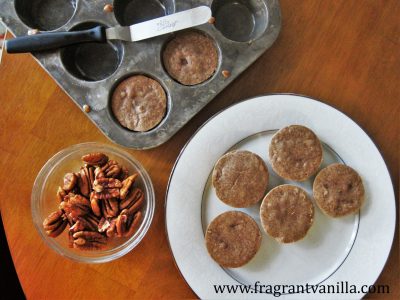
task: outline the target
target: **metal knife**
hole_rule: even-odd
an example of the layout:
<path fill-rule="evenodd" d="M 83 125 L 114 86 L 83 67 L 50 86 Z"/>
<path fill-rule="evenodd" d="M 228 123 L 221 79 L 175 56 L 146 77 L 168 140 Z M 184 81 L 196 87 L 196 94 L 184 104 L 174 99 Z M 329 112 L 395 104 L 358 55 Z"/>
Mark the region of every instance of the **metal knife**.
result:
<path fill-rule="evenodd" d="M 19 37 L 6 41 L 5 48 L 8 53 L 21 53 L 43 51 L 51 50 L 75 44 L 89 42 L 104 42 L 115 39 L 134 42 L 173 32 L 203 24 L 209 21 L 212 15 L 210 7 L 204 6 L 195 8 L 158 18 L 129 26 L 123 27 L 119 26 L 110 28 L 106 28 L 102 26 L 98 26 L 91 29 L 81 31 L 61 32 L 52 32 L 40 33 L 35 35 Z"/>

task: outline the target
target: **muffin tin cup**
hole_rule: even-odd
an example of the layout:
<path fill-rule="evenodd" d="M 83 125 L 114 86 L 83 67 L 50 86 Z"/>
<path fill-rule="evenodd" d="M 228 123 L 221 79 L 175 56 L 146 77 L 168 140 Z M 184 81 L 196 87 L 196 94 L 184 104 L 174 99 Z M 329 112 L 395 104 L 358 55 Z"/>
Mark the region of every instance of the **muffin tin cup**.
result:
<path fill-rule="evenodd" d="M 34 29 L 37 29 L 43 31 L 51 31 L 61 27 L 67 23 L 72 18 L 75 13 L 79 0 L 14 0 L 14 7 L 18 17 L 24 24 Z"/>
<path fill-rule="evenodd" d="M 171 34 L 137 42 L 113 41 L 108 44 L 87 46 L 78 45 L 51 52 L 35 53 L 35 57 L 38 61 L 78 106 L 88 105 L 92 110 L 86 115 L 108 138 L 119 144 L 130 148 L 141 149 L 153 148 L 166 142 L 196 114 L 273 44 L 279 34 L 281 23 L 279 0 L 192 0 L 188 1 L 180 0 L 133 0 L 127 1 L 113 0 L 114 12 L 107 13 L 102 9 L 112 1 L 106 0 L 93 1 L 89 0 L 76 0 L 76 7 L 70 19 L 55 31 L 66 31 L 82 29 L 89 25 L 101 24 L 107 27 L 119 26 L 148 18 L 153 18 L 155 14 L 170 14 L 203 5 L 210 6 L 217 21 L 213 24 L 207 23 L 195 28 L 209 36 L 215 41 L 219 56 L 218 66 L 213 76 L 204 82 L 191 86 L 185 86 L 174 80 L 165 70 L 162 60 L 162 52 L 166 44 L 175 34 Z M 146 132 L 135 132 L 122 127 L 111 112 L 109 100 L 117 83 L 133 74 L 142 74 L 157 80 L 165 90 L 168 99 L 166 115 L 159 125 Z M 16 10 L 16 3 L 23 0 L 0 1 L 0 15 L 3 21 L 16 36 L 26 35 L 32 24 L 21 19 L 21 12 Z M 159 10 L 153 9 L 145 9 L 129 20 L 124 14 L 123 3 L 129 3 L 133 7 L 144 7 L 144 1 L 150 8 L 158 6 Z M 247 20 L 246 31 L 236 33 L 226 29 L 230 22 L 236 27 L 235 18 Z M 111 66 L 100 65 L 104 60 L 111 61 Z M 229 77 L 223 76 L 223 71 L 229 71 Z M 225 16 L 232 11 L 231 19 Z M 85 53 L 92 60 L 88 63 Z M 110 60 L 102 59 L 109 54 Z M 104 53 L 98 51 L 105 47 Z M 93 58 L 89 55 L 93 50 Z"/>
<path fill-rule="evenodd" d="M 175 12 L 175 0 L 113 0 L 113 9 L 115 17 L 118 22 L 121 26 L 127 26 L 167 15 Z"/>

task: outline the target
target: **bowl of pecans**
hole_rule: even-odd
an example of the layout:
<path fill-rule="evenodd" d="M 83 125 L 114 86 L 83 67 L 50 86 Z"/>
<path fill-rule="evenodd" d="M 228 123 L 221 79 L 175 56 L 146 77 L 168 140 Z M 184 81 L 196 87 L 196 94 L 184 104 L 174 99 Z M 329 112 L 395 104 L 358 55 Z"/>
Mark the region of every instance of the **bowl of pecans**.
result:
<path fill-rule="evenodd" d="M 140 163 L 127 153 L 113 146 L 93 142 L 74 145 L 61 151 L 50 158 L 40 171 L 35 181 L 32 192 L 31 204 L 33 221 L 40 235 L 48 246 L 60 254 L 73 260 L 88 263 L 99 263 L 111 261 L 124 255 L 138 245 L 145 235 L 150 226 L 153 217 L 155 206 L 154 190 L 150 177 Z"/>

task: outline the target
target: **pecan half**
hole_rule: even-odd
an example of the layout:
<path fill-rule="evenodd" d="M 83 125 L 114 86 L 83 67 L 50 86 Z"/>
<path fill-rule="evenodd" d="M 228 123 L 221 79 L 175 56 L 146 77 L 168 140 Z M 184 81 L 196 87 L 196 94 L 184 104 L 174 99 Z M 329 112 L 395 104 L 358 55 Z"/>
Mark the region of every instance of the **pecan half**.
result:
<path fill-rule="evenodd" d="M 114 237 L 116 234 L 116 224 L 117 218 L 113 218 L 109 220 L 110 225 L 106 232 L 106 235 L 109 237 Z"/>
<path fill-rule="evenodd" d="M 94 231 L 96 231 L 100 220 L 98 217 L 90 213 L 90 214 L 84 216 L 84 218 L 90 225 L 91 223 L 91 227 L 89 228 L 93 228 Z"/>
<path fill-rule="evenodd" d="M 45 230 L 47 235 L 54 238 L 61 234 L 64 230 L 67 224 L 67 221 L 62 211 L 60 210 L 59 210 L 52 213 L 44 220 L 43 224 L 44 230 Z"/>
<path fill-rule="evenodd" d="M 73 173 L 66 173 L 63 180 L 63 185 L 62 189 L 66 191 L 70 191 L 74 188 L 76 184 L 78 179 L 76 175 Z"/>
<path fill-rule="evenodd" d="M 91 166 L 102 166 L 108 162 L 108 156 L 102 153 L 89 153 L 89 154 L 82 156 L 82 160 L 86 165 Z"/>
<path fill-rule="evenodd" d="M 81 173 L 83 173 L 84 173 L 87 179 L 88 185 L 89 190 L 88 188 L 89 194 L 91 190 L 93 185 L 93 182 L 91 182 L 90 175 L 90 170 L 88 169 L 92 169 L 92 167 L 86 166 L 82 168 L 81 169 Z M 82 171 L 83 169 L 83 172 Z"/>
<path fill-rule="evenodd" d="M 141 212 L 137 212 L 133 217 L 133 219 L 128 227 L 127 226 L 128 231 L 126 233 L 125 231 L 125 236 L 128 237 L 134 234 L 137 229 L 137 225 L 138 226 L 142 216 L 142 214 Z"/>
<path fill-rule="evenodd" d="M 85 168 L 81 168 L 81 169 L 79 173 L 78 183 L 80 191 L 82 195 L 88 197 L 90 193 L 90 189 L 89 178 L 86 173 L 85 170 Z"/>
<path fill-rule="evenodd" d="M 117 178 L 121 171 L 121 166 L 114 160 L 109 160 L 98 172 L 99 174 L 103 173 L 104 176 L 102 177 L 110 177 Z"/>
<path fill-rule="evenodd" d="M 91 208 L 90 203 L 88 199 L 80 195 L 68 195 L 69 199 L 68 201 L 62 201 L 60 205 L 60 209 L 62 210 L 75 221 L 79 216 L 83 216 L 89 213 Z"/>
<path fill-rule="evenodd" d="M 85 225 L 80 219 L 80 217 L 78 217 L 78 219 L 69 229 L 70 232 L 75 233 L 81 231 L 83 231 L 85 229 Z"/>
<path fill-rule="evenodd" d="M 106 241 L 107 241 L 107 237 L 101 234 L 101 233 L 89 231 L 80 231 L 73 234 L 74 242 L 74 248 L 76 248 L 84 250 L 97 250 L 102 248 L 105 247 Z"/>
<path fill-rule="evenodd" d="M 128 215 L 124 209 L 118 217 L 116 223 L 116 232 L 118 237 L 127 237 L 132 235 L 136 230 L 137 225 L 138 225 L 141 218 L 141 212 L 137 212 L 137 213 L 133 215 Z"/>
<path fill-rule="evenodd" d="M 101 167 L 96 167 L 94 171 L 94 178 L 96 179 L 100 178 L 104 178 L 105 176 L 104 172 L 102 171 Z"/>
<path fill-rule="evenodd" d="M 144 198 L 144 195 L 141 189 L 137 188 L 134 188 L 128 195 L 125 199 L 121 200 L 119 204 L 121 210 L 135 206 L 135 208 L 139 208 L 143 202 Z"/>
<path fill-rule="evenodd" d="M 117 199 L 113 198 L 109 199 L 107 199 L 103 200 L 102 211 L 103 216 L 107 218 L 109 218 L 117 216 L 119 212 L 119 204 Z"/>
<path fill-rule="evenodd" d="M 91 189 L 92 187 L 93 189 L 93 184 L 95 179 L 94 170 L 94 168 L 92 167 L 88 167 L 86 168 L 88 171 L 88 176 Z"/>
<path fill-rule="evenodd" d="M 98 232 L 102 233 L 107 231 L 110 227 L 110 223 L 109 220 L 103 217 L 103 218 L 100 219 L 98 226 Z"/>
<path fill-rule="evenodd" d="M 99 193 L 106 189 L 119 188 L 123 187 L 122 186 L 122 182 L 117 179 L 113 178 L 99 178 L 95 180 L 93 184 L 93 189 L 94 191 Z"/>
<path fill-rule="evenodd" d="M 138 175 L 137 173 L 135 174 L 134 174 L 125 179 L 122 183 L 122 187 L 120 190 L 120 198 L 124 200 L 128 193 L 130 188 L 136 179 Z"/>
<path fill-rule="evenodd" d="M 98 192 L 94 192 L 94 196 L 92 197 L 99 199 L 105 199 L 118 198 L 120 195 L 120 190 L 119 188 L 115 188 L 113 189 L 106 189 L 99 193 Z"/>
<path fill-rule="evenodd" d="M 119 179 L 122 181 L 126 179 L 127 177 L 128 179 L 129 174 L 129 170 L 124 166 L 122 166 L 121 169 L 120 176 L 119 174 Z"/>
<path fill-rule="evenodd" d="M 61 202 L 65 199 L 64 198 L 67 194 L 65 190 L 61 187 L 58 187 L 57 194 L 57 200 L 58 198 L 59 202 Z"/>
<path fill-rule="evenodd" d="M 88 215 L 80 217 L 78 217 L 76 223 L 72 226 L 71 226 L 69 230 L 75 233 L 75 232 L 84 231 L 82 230 L 93 231 L 97 231 L 98 227 L 98 221 L 95 217 L 90 214 L 88 214 Z"/>
<path fill-rule="evenodd" d="M 100 199 L 95 197 L 95 192 L 91 192 L 90 197 L 90 202 L 93 213 L 97 216 L 100 217 L 102 213 L 101 212 L 101 201 Z"/>

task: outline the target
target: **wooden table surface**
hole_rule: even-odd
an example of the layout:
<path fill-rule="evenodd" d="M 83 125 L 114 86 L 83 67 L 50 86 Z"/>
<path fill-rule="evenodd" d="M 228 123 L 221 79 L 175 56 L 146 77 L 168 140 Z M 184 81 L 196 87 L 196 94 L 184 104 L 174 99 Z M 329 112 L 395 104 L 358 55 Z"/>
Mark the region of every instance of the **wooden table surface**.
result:
<path fill-rule="evenodd" d="M 337 0 L 333 1 L 313 0 L 294 1 L 290 0 L 281 0 L 283 23 L 281 34 L 275 44 L 256 62 L 165 144 L 155 149 L 143 151 L 129 150 L 147 169 L 153 181 L 156 194 L 156 208 L 154 220 L 148 234 L 136 249 L 124 257 L 113 262 L 99 265 L 79 264 L 60 257 L 45 245 L 34 228 L 31 218 L 30 197 L 33 182 L 39 170 L 53 154 L 64 148 L 77 143 L 92 141 L 111 143 L 88 119 L 85 115 L 38 65 L 30 55 L 4 55 L 0 70 L 0 95 L 1 99 L 0 122 L 0 207 L 8 242 L 17 273 L 26 296 L 33 299 L 120 298 L 192 298 L 197 297 L 187 285 L 174 264 L 165 233 L 164 197 L 170 172 L 181 149 L 199 126 L 220 110 L 243 99 L 263 94 L 285 92 L 304 94 L 318 99 L 337 108 L 352 118 L 369 134 L 380 150 L 390 170 L 398 199 L 400 82 L 400 0 Z M 399 238 L 397 225 L 396 235 L 389 259 L 376 284 L 389 284 L 392 296 L 399 293 Z"/>

